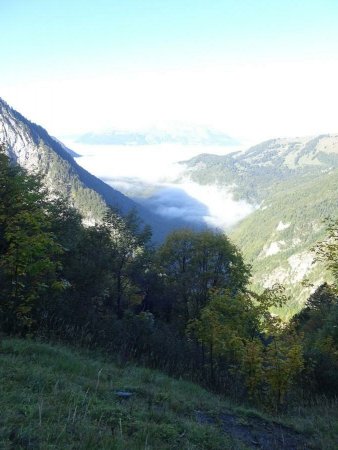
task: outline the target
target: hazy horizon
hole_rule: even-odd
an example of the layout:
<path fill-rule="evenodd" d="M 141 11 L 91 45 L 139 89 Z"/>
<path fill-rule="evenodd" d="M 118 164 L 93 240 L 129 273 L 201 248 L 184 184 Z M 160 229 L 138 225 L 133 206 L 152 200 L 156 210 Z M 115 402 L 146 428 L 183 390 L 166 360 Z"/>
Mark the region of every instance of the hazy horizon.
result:
<path fill-rule="evenodd" d="M 19 0 L 14 2 L 0 2 L 3 35 L 9 37 L 1 41 L 2 69 L 0 75 L 0 96 L 20 112 L 59 138 L 68 135 L 122 128 L 127 129 L 157 127 L 169 122 L 189 123 L 214 128 L 241 142 L 265 140 L 269 138 L 338 133 L 335 116 L 335 106 L 338 101 L 336 82 L 338 75 L 338 2 L 328 0 L 271 2 L 267 0 L 244 1 L 232 0 L 179 0 L 98 1 L 33 0 L 29 2 Z"/>

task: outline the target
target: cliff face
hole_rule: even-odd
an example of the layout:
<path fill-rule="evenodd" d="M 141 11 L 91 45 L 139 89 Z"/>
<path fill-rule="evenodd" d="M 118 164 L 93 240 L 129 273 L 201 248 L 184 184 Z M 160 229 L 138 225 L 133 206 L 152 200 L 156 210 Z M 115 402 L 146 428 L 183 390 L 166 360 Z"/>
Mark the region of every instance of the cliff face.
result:
<path fill-rule="evenodd" d="M 58 140 L 50 136 L 45 129 L 31 122 L 9 106 L 6 102 L 0 99 L 0 141 L 13 162 L 17 163 L 31 173 L 38 172 L 42 174 L 47 187 L 51 190 L 60 194 L 68 199 L 70 203 L 79 210 L 87 222 L 91 223 L 100 219 L 104 213 L 107 205 L 117 208 L 123 215 L 131 211 L 135 211 L 143 222 L 150 225 L 153 230 L 154 241 L 160 241 L 175 225 L 158 217 L 145 208 L 111 187 L 85 170 L 76 163 L 72 156 L 72 150 L 68 149 Z"/>

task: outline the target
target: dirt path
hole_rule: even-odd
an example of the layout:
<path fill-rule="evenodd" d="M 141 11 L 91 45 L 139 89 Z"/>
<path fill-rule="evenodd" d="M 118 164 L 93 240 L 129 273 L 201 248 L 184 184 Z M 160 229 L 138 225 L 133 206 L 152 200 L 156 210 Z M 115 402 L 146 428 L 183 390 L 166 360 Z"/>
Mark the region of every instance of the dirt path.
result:
<path fill-rule="evenodd" d="M 267 422 L 260 418 L 250 417 L 244 419 L 229 412 L 224 412 L 216 418 L 211 417 L 201 411 L 195 411 L 196 419 L 199 423 L 207 423 L 220 426 L 224 432 L 233 438 L 242 441 L 248 448 L 266 450 L 309 450 L 314 448 L 307 443 L 302 435 L 290 428 L 279 424 L 275 422 Z"/>

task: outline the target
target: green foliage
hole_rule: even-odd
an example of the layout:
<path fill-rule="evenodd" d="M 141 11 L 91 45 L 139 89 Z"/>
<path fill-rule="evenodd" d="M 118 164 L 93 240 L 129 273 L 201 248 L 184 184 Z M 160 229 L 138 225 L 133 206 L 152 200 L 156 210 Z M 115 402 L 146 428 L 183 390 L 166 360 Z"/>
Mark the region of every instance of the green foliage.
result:
<path fill-rule="evenodd" d="M 213 351 L 217 354 L 227 358 L 232 363 L 241 356 L 245 342 L 253 337 L 258 330 L 258 318 L 256 310 L 251 297 L 247 294 L 238 294 L 234 296 L 228 291 L 222 293 L 215 293 L 207 305 L 203 308 L 199 318 L 190 322 L 189 328 L 194 331 L 197 337 L 200 341 L 213 347 Z"/>
<path fill-rule="evenodd" d="M 314 249 L 316 253 L 317 260 L 324 261 L 326 267 L 329 272 L 333 275 L 334 279 L 334 285 L 338 290 L 338 220 L 335 221 L 327 219 L 327 233 L 325 239 L 318 243 L 317 244 Z"/>
<path fill-rule="evenodd" d="M 272 310 L 285 307 L 288 298 L 282 286 L 277 285 L 258 294 L 248 290 L 250 272 L 236 246 L 223 234 L 210 231 L 194 232 L 186 229 L 173 232 L 157 250 L 150 246 L 150 229 L 141 225 L 136 215 L 132 213 L 123 218 L 116 210 L 108 210 L 97 225 L 84 226 L 80 215 L 68 202 L 68 198 L 50 196 L 42 187 L 40 177 L 27 175 L 22 169 L 10 165 L 7 157 L 0 153 L 0 238 L 1 330 L 10 333 L 32 333 L 48 339 L 60 339 L 65 342 L 113 352 L 123 361 L 133 359 L 152 367 L 160 368 L 178 376 L 185 376 L 232 396 L 237 401 L 249 398 L 258 405 L 278 411 L 297 400 L 300 388 L 314 387 L 315 391 L 336 392 L 337 348 L 337 297 L 335 289 L 326 287 L 310 298 L 304 309 L 288 327 Z M 319 257 L 325 261 L 336 278 L 337 240 L 336 224 L 331 226 L 327 240 L 317 248 Z M 163 436 L 170 436 L 176 433 L 170 428 L 156 430 Z"/>
<path fill-rule="evenodd" d="M 210 302 L 203 308 L 199 319 L 190 322 L 189 331 L 193 332 L 200 342 L 208 347 L 211 374 L 214 379 L 216 368 L 226 361 L 231 371 L 243 375 L 250 397 L 261 403 L 272 406 L 277 409 L 283 404 L 286 395 L 293 386 L 296 377 L 303 368 L 303 358 L 301 341 L 295 333 L 285 330 L 281 321 L 269 313 L 269 308 L 277 303 L 282 304 L 285 300 L 283 293 L 278 286 L 274 291 L 264 293 L 261 297 L 247 293 L 238 294 L 234 297 L 228 292 L 215 294 Z"/>
<path fill-rule="evenodd" d="M 243 405 L 239 407 L 193 383 L 169 377 L 160 372 L 128 364 L 124 365 L 93 352 L 71 349 L 64 346 L 41 343 L 29 340 L 3 339 L 0 345 L 1 398 L 0 446 L 3 450 L 33 448 L 144 449 L 154 449 L 173 450 L 177 449 L 206 450 L 243 449 L 252 446 L 252 440 L 262 442 L 268 448 L 273 448 L 273 444 L 268 445 L 272 435 L 276 445 L 291 448 L 314 448 L 324 450 L 335 450 L 337 437 L 337 402 L 322 398 L 307 407 L 298 405 L 286 414 L 273 417 Z M 115 393 L 121 390 L 127 390 L 134 394 L 130 400 L 120 400 Z M 279 431 L 282 441 L 276 440 Z M 296 441 L 290 441 L 290 437 L 296 437 Z"/>
<path fill-rule="evenodd" d="M 48 206 L 45 200 L 45 194 L 42 190 L 39 178 L 29 176 L 20 168 L 11 166 L 8 159 L 4 154 L 0 152 L 0 283 L 2 287 L 1 292 L 1 319 L 3 326 L 7 331 L 18 332 L 24 332 L 29 330 L 33 324 L 32 311 L 38 307 L 39 301 L 48 290 L 56 290 L 63 287 L 58 281 L 59 257 L 62 252 L 62 247 L 56 240 L 51 228 L 51 224 L 47 211 Z"/>
<path fill-rule="evenodd" d="M 270 345 L 265 349 L 263 373 L 264 379 L 267 383 L 269 389 L 268 398 L 269 402 L 277 409 L 284 403 L 285 397 L 293 383 L 296 377 L 303 369 L 304 365 L 302 344 L 300 338 L 294 333 L 282 333 L 275 335 Z"/>
<path fill-rule="evenodd" d="M 103 227 L 108 231 L 110 238 L 110 248 L 112 260 L 112 265 L 111 269 L 113 286 L 112 287 L 117 316 L 122 318 L 123 310 L 129 307 L 135 302 L 139 302 L 138 293 L 141 287 L 132 282 L 137 273 L 144 272 L 146 268 L 144 265 L 146 261 L 146 250 L 145 246 L 149 242 L 151 235 L 150 229 L 146 227 L 141 231 L 137 217 L 133 212 L 124 218 L 112 210 L 109 210 L 104 217 Z"/>
<path fill-rule="evenodd" d="M 338 393 L 337 373 L 338 367 L 338 332 L 337 328 L 338 318 L 338 299 L 336 291 L 326 284 L 322 284 L 309 298 L 305 305 L 304 309 L 293 318 L 292 321 L 299 333 L 304 333 L 304 347 L 307 369 L 311 376 L 314 390 L 326 393 Z"/>
<path fill-rule="evenodd" d="M 275 310 L 287 320 L 300 310 L 311 292 L 310 288 L 302 283 L 306 277 L 310 284 L 318 285 L 324 281 L 331 282 L 330 275 L 323 273 L 323 266 L 320 262 L 315 265 L 308 264 L 305 275 L 299 261 L 311 258 L 311 248 L 325 236 L 325 228 L 322 223 L 325 217 L 336 217 L 337 211 L 338 168 L 336 137 L 319 136 L 313 139 L 297 139 L 293 140 L 279 139 L 264 142 L 246 151 L 221 156 L 215 155 L 200 155 L 185 163 L 188 168 L 186 174 L 193 180 L 201 184 L 212 184 L 231 189 L 235 198 L 241 200 L 245 199 L 257 209 L 231 230 L 229 236 L 242 251 L 245 261 L 252 266 L 252 289 L 259 292 L 277 282 L 284 284 L 291 301 L 281 310 Z M 278 228 L 279 223 L 288 224 L 285 228 Z M 276 252 L 267 252 L 274 248 Z"/>
<path fill-rule="evenodd" d="M 325 236 L 325 230 L 324 221 L 325 217 L 336 215 L 337 209 L 335 193 L 338 187 L 338 172 L 336 168 L 332 173 L 322 174 L 315 177 L 303 177 L 300 185 L 299 181 L 281 183 L 273 187 L 262 207 L 250 215 L 231 232 L 230 236 L 243 252 L 246 260 L 253 265 L 253 289 L 260 292 L 265 284 L 277 282 L 284 284 L 291 299 L 285 307 L 277 312 L 288 318 L 300 310 L 312 290 L 301 282 L 306 278 L 310 284 L 317 284 L 323 278 L 330 282 L 331 276 L 323 271 L 323 264 L 320 260 L 317 264 L 310 264 L 306 274 L 302 274 L 300 263 L 291 265 L 295 256 L 301 261 L 314 256 L 311 252 L 311 248 Z M 279 252 L 267 256 L 266 252 L 272 243 L 279 243 Z M 279 222 L 290 225 L 287 229 L 277 231 Z"/>
<path fill-rule="evenodd" d="M 326 283 L 322 284 L 308 299 L 303 310 L 292 319 L 298 331 L 304 333 L 304 347 L 308 371 L 311 373 L 314 385 L 314 389 L 327 393 L 333 393 L 337 394 L 338 390 L 337 376 L 338 364 L 338 297 L 337 293 L 338 283 L 338 221 L 327 220 L 327 234 L 326 238 L 317 244 L 314 249 L 317 259 L 323 262 L 327 269 L 332 274 L 334 282 L 331 286 Z"/>
<path fill-rule="evenodd" d="M 199 316 L 200 311 L 209 301 L 211 293 L 216 289 L 228 289 L 235 293 L 244 289 L 249 277 L 249 269 L 245 266 L 240 253 L 224 234 L 209 231 L 195 232 L 188 230 L 180 230 L 172 233 L 158 251 L 158 256 L 161 273 L 164 278 L 165 284 L 174 299 L 173 306 L 173 313 L 185 326 L 189 320 Z"/>

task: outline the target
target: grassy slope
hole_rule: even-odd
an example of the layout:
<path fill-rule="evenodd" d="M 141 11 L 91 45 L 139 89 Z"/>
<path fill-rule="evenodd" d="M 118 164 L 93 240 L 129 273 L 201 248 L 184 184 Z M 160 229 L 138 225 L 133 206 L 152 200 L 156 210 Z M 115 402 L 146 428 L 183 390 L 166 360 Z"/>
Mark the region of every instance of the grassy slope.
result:
<path fill-rule="evenodd" d="M 188 161 L 186 175 L 196 182 L 202 184 L 215 184 L 221 186 L 232 186 L 235 198 L 245 200 L 262 206 L 236 226 L 230 236 L 242 251 L 246 261 L 253 265 L 253 289 L 258 290 L 274 281 L 284 284 L 292 300 L 286 309 L 279 311 L 286 319 L 298 311 L 304 303 L 312 289 L 302 286 L 301 268 L 294 265 L 295 257 L 300 261 L 308 258 L 311 249 L 317 241 L 325 237 L 325 227 L 322 220 L 326 217 L 337 218 L 338 210 L 337 194 L 338 184 L 338 136 L 318 136 L 313 139 L 307 138 L 297 138 L 293 140 L 281 139 L 266 141 L 242 153 L 223 155 L 200 155 Z M 330 279 L 321 266 L 310 266 L 304 278 L 317 285 Z M 280 251 L 273 255 L 264 255 L 271 244 L 275 245 L 280 241 Z M 277 227 L 280 222 L 291 225 L 287 229 L 278 231 Z"/>
<path fill-rule="evenodd" d="M 130 365 L 121 366 L 84 352 L 75 351 L 64 347 L 48 345 L 27 340 L 4 339 L 0 347 L 0 449 L 7 449 L 157 449 L 237 449 L 246 448 L 237 438 L 251 430 L 250 420 L 259 421 L 260 434 L 274 424 L 268 419 L 263 420 L 256 412 L 249 410 L 231 409 L 228 403 L 194 384 L 185 381 L 175 380 L 155 371 Z M 313 448 L 333 449 L 338 432 L 334 405 L 315 406 L 313 411 L 297 409 L 297 413 L 281 420 L 305 433 L 306 438 L 315 443 Z M 225 411 L 237 420 L 239 425 L 235 427 L 232 423 L 222 427 L 222 415 Z M 122 389 L 134 392 L 130 400 L 119 400 L 115 392 Z M 232 429 L 232 435 L 223 431 Z M 198 415 L 206 420 L 196 420 Z"/>
<path fill-rule="evenodd" d="M 209 449 L 242 448 L 214 427 L 196 423 L 195 411 L 202 409 L 208 412 L 217 411 L 221 406 L 220 400 L 194 384 L 174 380 L 160 373 L 146 369 L 127 365 L 122 367 L 63 348 L 24 340 L 4 340 L 1 346 L 1 397 L 0 448 L 83 449 Z M 127 390 L 134 393 L 133 399 L 119 401 L 116 395 L 117 390 Z"/>
<path fill-rule="evenodd" d="M 312 178 L 305 179 L 301 185 L 288 181 L 274 187 L 274 192 L 269 196 L 264 204 L 266 209 L 261 208 L 242 221 L 231 234 L 233 240 L 243 252 L 247 261 L 253 265 L 254 288 L 258 289 L 264 283 L 264 279 L 273 274 L 275 269 L 281 269 L 290 274 L 290 267 L 287 259 L 293 255 L 301 255 L 305 252 L 309 254 L 311 248 L 326 235 L 324 219 L 328 217 L 336 218 L 337 211 L 338 169 L 331 173 Z M 302 280 L 294 281 L 291 273 L 285 281 L 282 276 L 279 281 L 287 287 L 287 292 L 293 299 L 286 310 L 289 316 L 298 311 L 312 290 L 302 285 Z M 313 265 L 310 271 L 306 274 L 306 278 L 312 283 L 316 284 L 331 279 L 321 265 Z M 271 243 L 280 241 L 284 243 L 277 254 L 269 256 L 261 256 L 262 249 L 268 248 Z M 276 230 L 279 222 L 290 225 L 287 229 L 280 231 Z"/>

